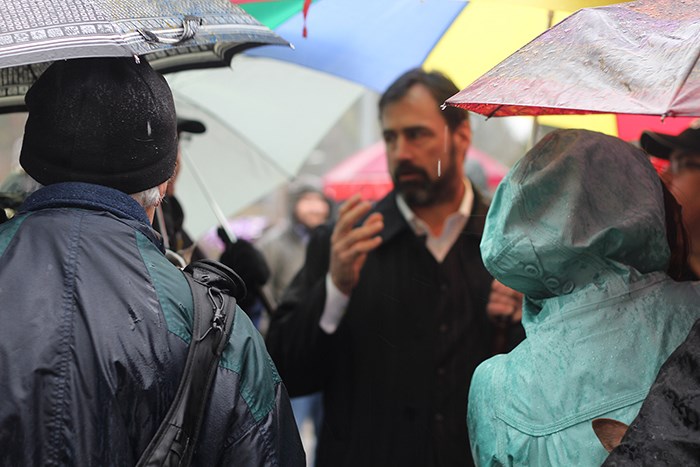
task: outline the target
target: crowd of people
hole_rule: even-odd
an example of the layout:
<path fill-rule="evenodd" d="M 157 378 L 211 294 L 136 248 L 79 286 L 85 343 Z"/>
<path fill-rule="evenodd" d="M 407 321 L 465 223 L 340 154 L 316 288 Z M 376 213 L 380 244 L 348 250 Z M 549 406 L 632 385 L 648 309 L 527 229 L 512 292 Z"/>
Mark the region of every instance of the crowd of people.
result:
<path fill-rule="evenodd" d="M 298 466 L 348 466 L 653 465 L 687 465 L 700 459 L 699 347 L 700 275 L 700 126 L 675 136 L 645 131 L 638 147 L 614 137 L 584 130 L 557 130 L 547 135 L 516 163 L 490 200 L 462 172 L 472 136 L 468 112 L 441 104 L 460 89 L 442 73 L 413 69 L 399 76 L 381 96 L 378 113 L 394 190 L 374 204 L 354 195 L 338 207 L 314 184 L 301 179 L 290 187 L 289 217 L 254 243 L 228 238 L 220 261 L 241 276 L 248 290 L 220 358 L 211 390 L 200 394 L 207 402 L 193 459 L 193 465 Z M 12 218 L 0 224 L 0 371 L 0 465 L 136 465 L 167 413 L 185 373 L 189 345 L 205 336 L 192 335 L 197 307 L 182 268 L 202 255 L 183 229 L 184 214 L 174 194 L 181 133 L 205 133 L 202 123 L 177 118 L 168 83 L 142 59 L 94 58 L 55 62 L 26 94 L 28 113 L 19 163 L 36 184 Z M 613 445 L 593 427 L 595 419 L 611 419 L 622 429 Z M 316 446 L 303 446 L 299 431 L 306 419 L 314 421 Z M 648 155 L 669 159 L 668 167 L 659 177 Z"/>

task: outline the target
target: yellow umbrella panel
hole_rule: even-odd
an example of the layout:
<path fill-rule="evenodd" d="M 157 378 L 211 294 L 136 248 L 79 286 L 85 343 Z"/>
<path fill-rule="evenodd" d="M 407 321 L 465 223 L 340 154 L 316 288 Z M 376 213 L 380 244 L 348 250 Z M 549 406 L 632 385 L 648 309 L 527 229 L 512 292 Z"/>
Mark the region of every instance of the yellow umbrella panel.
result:
<path fill-rule="evenodd" d="M 433 49 L 424 63 L 425 69 L 439 69 L 452 78 L 460 88 L 465 87 L 546 30 L 580 8 L 598 6 L 615 2 L 600 0 L 574 0 L 564 1 L 542 0 L 472 0 L 462 12 Z M 584 128 L 617 136 L 617 122 L 614 115 L 548 116 L 539 118 L 540 124 L 564 128 Z"/>

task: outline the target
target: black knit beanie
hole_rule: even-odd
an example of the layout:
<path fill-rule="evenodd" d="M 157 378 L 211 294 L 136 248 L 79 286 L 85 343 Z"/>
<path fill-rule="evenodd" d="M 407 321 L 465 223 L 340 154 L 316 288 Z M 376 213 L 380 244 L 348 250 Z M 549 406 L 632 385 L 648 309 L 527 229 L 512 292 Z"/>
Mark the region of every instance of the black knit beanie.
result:
<path fill-rule="evenodd" d="M 177 156 L 177 128 L 175 108 L 171 92 L 164 78 L 143 59 L 137 64 L 134 58 L 93 58 L 58 61 L 51 65 L 28 91 L 25 100 L 29 112 L 19 161 L 27 173 L 44 185 L 68 181 L 79 181 L 111 187 L 129 194 L 135 193 L 157 186 L 170 178 L 173 173 Z"/>

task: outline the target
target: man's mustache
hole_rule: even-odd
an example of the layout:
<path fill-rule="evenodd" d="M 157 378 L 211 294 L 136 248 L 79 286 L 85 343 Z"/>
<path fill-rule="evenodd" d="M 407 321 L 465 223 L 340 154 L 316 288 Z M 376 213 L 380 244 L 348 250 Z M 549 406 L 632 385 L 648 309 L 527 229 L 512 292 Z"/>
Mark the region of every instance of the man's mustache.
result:
<path fill-rule="evenodd" d="M 426 179 L 430 178 L 429 177 L 428 173 L 422 168 L 414 165 L 410 163 L 404 162 L 397 166 L 394 172 L 394 179 L 397 180 L 404 175 L 419 175 Z"/>

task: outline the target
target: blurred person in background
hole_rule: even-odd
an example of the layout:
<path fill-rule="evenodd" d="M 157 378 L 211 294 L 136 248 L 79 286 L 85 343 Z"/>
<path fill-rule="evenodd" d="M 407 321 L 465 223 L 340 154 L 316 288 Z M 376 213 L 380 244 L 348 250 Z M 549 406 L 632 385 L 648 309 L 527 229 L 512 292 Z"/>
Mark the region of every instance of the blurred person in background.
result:
<path fill-rule="evenodd" d="M 648 131 L 643 132 L 640 141 L 641 147 L 653 156 L 670 161 L 669 165 L 661 175 L 662 179 L 681 206 L 684 225 L 689 236 L 690 244 L 689 266 L 683 275 L 682 280 L 698 280 L 700 276 L 700 118 L 692 123 L 692 126 L 676 136 Z"/>
<path fill-rule="evenodd" d="M 192 134 L 204 134 L 207 128 L 201 121 L 177 118 L 178 153 L 175 171 L 169 182 L 166 193 L 161 204 L 157 210 L 153 225 L 155 230 L 160 233 L 167 249 L 181 256 L 185 264 L 198 259 L 203 259 L 205 256 L 196 245 L 184 228 L 184 212 L 182 207 L 175 195 L 177 179 L 182 168 L 182 145 L 183 133 Z"/>
<path fill-rule="evenodd" d="M 0 223 L 4 222 L 13 217 L 16 213 L 17 209 L 29 195 L 41 187 L 41 185 L 33 179 L 18 165 L 4 178 L 0 184 Z"/>
<path fill-rule="evenodd" d="M 329 221 L 332 213 L 332 201 L 322 193 L 321 181 L 309 176 L 299 178 L 290 184 L 289 189 L 288 217 L 265 232 L 256 244 L 265 257 L 271 273 L 270 279 L 266 287 L 274 303 L 279 302 L 284 291 L 303 265 L 306 252 L 306 247 L 313 229 Z M 313 465 L 313 450 L 320 430 L 322 417 L 322 396 L 319 391 L 313 394 L 296 397 L 291 400 L 294 413 L 306 449 L 309 465 Z M 306 435 L 305 424 L 309 424 L 312 432 L 310 437 Z"/>
<path fill-rule="evenodd" d="M 291 282 L 293 278 L 303 265 L 306 248 L 312 230 L 330 220 L 333 208 L 332 201 L 323 193 L 320 180 L 310 176 L 305 176 L 297 179 L 290 184 L 288 190 L 288 217 L 269 229 L 254 244 L 262 251 L 271 270 L 271 276 L 268 286 L 271 297 L 275 303 L 279 302 L 284 291 Z"/>

